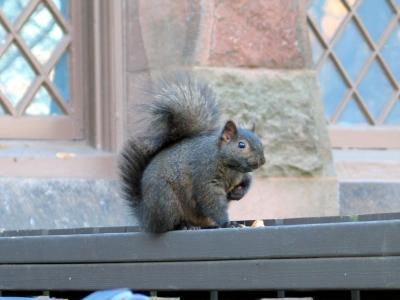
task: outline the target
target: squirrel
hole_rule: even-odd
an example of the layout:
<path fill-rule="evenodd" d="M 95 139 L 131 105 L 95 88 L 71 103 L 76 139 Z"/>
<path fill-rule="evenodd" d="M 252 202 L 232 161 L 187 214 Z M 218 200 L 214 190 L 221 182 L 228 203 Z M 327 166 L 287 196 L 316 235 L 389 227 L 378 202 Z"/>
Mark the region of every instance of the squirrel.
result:
<path fill-rule="evenodd" d="M 227 209 L 229 201 L 240 200 L 245 195 L 251 184 L 251 172 L 265 163 L 262 141 L 252 130 L 240 128 L 231 120 L 220 126 L 221 114 L 212 89 L 205 83 L 188 74 L 177 75 L 173 78 L 160 80 L 156 88 L 152 93 L 154 100 L 143 106 L 149 124 L 144 135 L 128 139 L 120 154 L 119 167 L 122 196 L 128 203 L 145 231 L 155 233 L 160 233 L 172 230 L 185 229 L 225 227 L 237 227 L 237 223 L 229 221 Z"/>

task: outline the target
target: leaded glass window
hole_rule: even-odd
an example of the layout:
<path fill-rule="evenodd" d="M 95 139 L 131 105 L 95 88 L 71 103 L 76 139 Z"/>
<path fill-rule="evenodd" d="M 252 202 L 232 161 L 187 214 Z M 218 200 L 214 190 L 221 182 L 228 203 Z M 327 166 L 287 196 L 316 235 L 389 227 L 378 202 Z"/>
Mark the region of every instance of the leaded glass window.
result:
<path fill-rule="evenodd" d="M 70 13 L 71 1 L 67 0 L 0 0 L 0 119 L 13 120 L 26 120 L 44 121 L 53 120 L 65 120 L 70 117 L 70 127 L 75 110 L 72 97 L 71 74 L 71 56 L 74 43 Z"/>
<path fill-rule="evenodd" d="M 308 24 L 314 62 L 318 71 L 324 103 L 326 117 L 331 125 L 336 125 L 370 127 L 400 126 L 400 6 L 399 1 L 387 0 L 312 0 L 308 12 Z"/>

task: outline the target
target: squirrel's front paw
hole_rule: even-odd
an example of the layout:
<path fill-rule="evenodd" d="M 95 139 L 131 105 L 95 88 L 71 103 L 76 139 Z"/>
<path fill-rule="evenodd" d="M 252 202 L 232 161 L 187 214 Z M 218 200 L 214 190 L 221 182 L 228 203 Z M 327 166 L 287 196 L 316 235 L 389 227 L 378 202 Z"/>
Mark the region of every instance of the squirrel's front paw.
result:
<path fill-rule="evenodd" d="M 244 175 L 242 180 L 240 183 L 227 193 L 227 197 L 228 201 L 235 200 L 241 200 L 245 195 L 248 191 L 250 187 L 252 179 L 251 176 L 252 175 L 248 173 Z"/>
<path fill-rule="evenodd" d="M 230 200 L 239 200 L 243 198 L 246 192 L 246 190 L 240 185 L 236 187 L 231 191 L 227 194 L 227 199 Z"/>

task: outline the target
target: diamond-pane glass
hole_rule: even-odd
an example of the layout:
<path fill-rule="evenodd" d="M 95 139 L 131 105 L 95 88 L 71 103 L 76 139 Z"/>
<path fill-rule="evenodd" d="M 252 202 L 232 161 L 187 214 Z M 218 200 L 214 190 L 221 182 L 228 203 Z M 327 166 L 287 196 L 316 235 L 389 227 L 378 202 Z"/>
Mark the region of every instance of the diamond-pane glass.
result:
<path fill-rule="evenodd" d="M 54 3 L 59 10 L 62 14 L 64 17 L 64 18 L 68 19 L 69 17 L 69 11 L 68 4 L 68 0 L 53 0 Z"/>
<path fill-rule="evenodd" d="M 391 84 L 384 73 L 380 65 L 377 61 L 374 61 L 371 66 L 366 75 L 363 79 L 358 88 L 363 100 L 366 104 L 369 111 L 376 119 L 379 116 L 394 90 Z"/>
<path fill-rule="evenodd" d="M 355 99 L 352 97 L 349 101 L 341 115 L 337 123 L 337 124 L 342 125 L 369 125 L 369 123 L 367 119 L 362 112 L 361 109 Z"/>
<path fill-rule="evenodd" d="M 50 94 L 47 89 L 42 86 L 37 93 L 30 104 L 27 108 L 25 112 L 26 115 L 35 116 L 41 116 L 62 115 L 63 113 L 55 100 Z"/>
<path fill-rule="evenodd" d="M 17 20 L 20 15 L 30 1 L 31 0 L 0 0 L 0 9 L 9 20 L 13 23 Z"/>
<path fill-rule="evenodd" d="M 30 65 L 17 47 L 13 43 L 0 58 L 0 90 L 5 94 L 8 99 L 13 105 L 15 107 L 19 103 L 23 96 L 35 77 L 35 74 Z"/>
<path fill-rule="evenodd" d="M 319 73 L 319 78 L 324 104 L 325 114 L 332 124 L 337 124 L 353 126 L 358 125 L 381 126 L 385 124 L 400 126 L 400 99 L 393 104 L 393 97 L 399 93 L 400 74 L 400 0 L 311 0 L 308 11 L 309 37 L 314 63 Z"/>
<path fill-rule="evenodd" d="M 313 59 L 314 63 L 317 63 L 324 51 L 324 49 L 323 47 L 315 35 L 315 33 L 310 28 L 309 33 L 312 50 Z"/>
<path fill-rule="evenodd" d="M 68 52 L 65 52 L 64 54 L 55 66 L 50 73 L 49 78 L 51 82 L 55 85 L 65 101 L 68 102 L 70 101 L 69 80 L 69 59 Z"/>
<path fill-rule="evenodd" d="M 392 11 L 387 2 L 388 1 L 367 0 L 363 0 L 360 5 L 358 9 L 358 14 L 362 20 L 363 23 L 376 43 L 378 41 L 388 24 L 393 16 Z"/>
<path fill-rule="evenodd" d="M 311 7 L 310 6 L 309 14 L 312 18 L 316 24 L 320 32 L 327 40 L 331 40 L 334 34 L 341 23 L 347 14 L 347 10 L 340 1 L 336 0 L 314 0 Z"/>
<path fill-rule="evenodd" d="M 399 81 L 400 83 L 400 26 L 398 23 L 397 25 L 386 42 L 381 51 L 383 56 L 384 56 L 386 63 L 390 66 L 391 70 L 394 74 L 398 82 Z"/>
<path fill-rule="evenodd" d="M 3 44 L 5 43 L 6 35 L 7 37 L 7 32 L 1 23 L 0 24 L 0 47 L 4 45 Z"/>
<path fill-rule="evenodd" d="M 47 62 L 59 42 L 60 42 L 64 35 L 63 31 L 56 21 L 54 17 L 49 10 L 44 4 L 40 4 L 22 28 L 20 33 L 23 39 L 39 62 L 43 64 Z"/>
<path fill-rule="evenodd" d="M 390 125 L 400 125 L 400 98 L 396 103 L 394 107 L 392 109 L 388 117 L 386 118 L 385 123 L 385 124 Z"/>
<path fill-rule="evenodd" d="M 334 49 L 338 57 L 348 73 L 348 74 L 353 81 L 356 77 L 358 75 L 366 60 L 369 56 L 371 52 L 368 46 L 362 36 L 360 31 L 354 21 L 350 21 L 346 26 L 345 30 L 339 40 L 335 45 Z"/>
<path fill-rule="evenodd" d="M 336 111 L 339 104 L 343 98 L 347 90 L 347 87 L 339 72 L 331 59 L 330 58 L 325 61 L 323 66 L 319 75 L 320 77 L 321 89 L 323 97 L 324 103 L 324 107 L 327 118 L 331 118 Z"/>

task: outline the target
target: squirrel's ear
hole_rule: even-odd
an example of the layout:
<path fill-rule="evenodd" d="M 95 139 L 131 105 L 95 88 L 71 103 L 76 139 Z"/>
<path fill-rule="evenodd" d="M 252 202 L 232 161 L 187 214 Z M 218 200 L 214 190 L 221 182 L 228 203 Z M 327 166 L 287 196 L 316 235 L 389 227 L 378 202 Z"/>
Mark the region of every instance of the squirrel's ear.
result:
<path fill-rule="evenodd" d="M 229 142 L 237 135 L 237 129 L 236 125 L 233 121 L 229 120 L 230 121 L 227 121 L 222 132 L 221 138 L 222 142 L 228 143 Z"/>
<path fill-rule="evenodd" d="M 251 128 L 249 129 L 253 132 L 255 132 L 256 128 L 256 125 L 253 121 Z"/>

